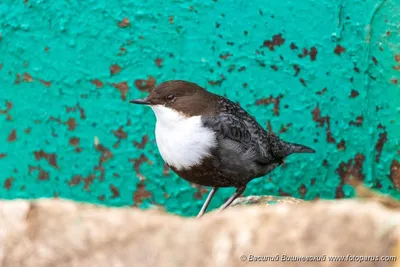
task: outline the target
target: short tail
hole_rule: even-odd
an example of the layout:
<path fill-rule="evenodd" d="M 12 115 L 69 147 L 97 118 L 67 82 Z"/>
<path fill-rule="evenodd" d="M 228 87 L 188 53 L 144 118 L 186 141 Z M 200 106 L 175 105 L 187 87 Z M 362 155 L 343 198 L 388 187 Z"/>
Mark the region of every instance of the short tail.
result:
<path fill-rule="evenodd" d="M 293 143 L 289 143 L 289 154 L 296 153 L 314 153 L 317 152 L 313 149 L 309 147 L 302 145 Z"/>

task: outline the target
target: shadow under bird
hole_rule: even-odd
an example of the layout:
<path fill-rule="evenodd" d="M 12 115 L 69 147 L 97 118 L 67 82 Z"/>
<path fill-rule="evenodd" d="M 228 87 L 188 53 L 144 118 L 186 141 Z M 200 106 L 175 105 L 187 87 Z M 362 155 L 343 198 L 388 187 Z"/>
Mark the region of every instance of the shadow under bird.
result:
<path fill-rule="evenodd" d="M 162 83 L 154 88 L 146 98 L 142 99 L 131 100 L 129 103 L 149 105 L 155 113 L 156 119 L 155 135 L 158 148 L 163 159 L 172 170 L 185 180 L 199 185 L 213 187 L 210 192 L 197 217 L 204 214 L 212 198 L 220 187 L 235 187 L 236 191 L 219 209 L 225 209 L 239 196 L 243 193 L 248 183 L 253 179 L 264 176 L 283 163 L 284 158 L 294 153 L 314 153 L 314 149 L 298 144 L 286 142 L 275 135 L 264 130 L 256 120 L 237 104 L 224 97 L 211 93 L 194 83 L 180 80 L 173 80 Z"/>

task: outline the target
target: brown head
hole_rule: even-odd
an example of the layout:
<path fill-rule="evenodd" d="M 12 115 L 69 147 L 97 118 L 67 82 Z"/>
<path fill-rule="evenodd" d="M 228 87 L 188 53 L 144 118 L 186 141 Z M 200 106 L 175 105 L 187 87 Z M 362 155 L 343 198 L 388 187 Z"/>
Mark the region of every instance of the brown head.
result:
<path fill-rule="evenodd" d="M 218 96 L 207 91 L 203 88 L 194 83 L 181 80 L 170 80 L 162 83 L 154 88 L 146 98 L 131 100 L 130 103 L 154 106 L 159 105 L 164 106 L 182 113 L 186 116 L 194 116 L 214 113 Z"/>

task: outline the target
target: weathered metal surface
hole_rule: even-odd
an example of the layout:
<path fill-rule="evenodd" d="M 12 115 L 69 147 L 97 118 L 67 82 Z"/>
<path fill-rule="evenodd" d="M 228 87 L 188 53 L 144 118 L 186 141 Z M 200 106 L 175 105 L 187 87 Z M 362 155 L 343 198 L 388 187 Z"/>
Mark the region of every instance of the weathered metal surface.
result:
<path fill-rule="evenodd" d="M 27 0 L 18 2 L 6 0 L 0 3 L 0 184 L 0 196 L 4 198 L 57 196 L 112 205 L 162 205 L 173 212 L 189 215 L 196 213 L 205 197 L 206 188 L 190 185 L 165 168 L 157 150 L 154 138 L 155 119 L 151 109 L 129 105 L 128 99 L 144 96 L 154 85 L 169 79 L 184 79 L 196 82 L 212 91 L 238 101 L 268 129 L 280 135 L 283 139 L 311 146 L 318 151 L 315 155 L 292 155 L 284 165 L 263 179 L 253 180 L 245 194 L 289 195 L 306 199 L 348 197 L 354 192 L 343 180 L 349 175 L 359 176 L 367 185 L 400 197 L 400 120 L 400 13 L 398 0 L 276 1 L 178 1 L 162 3 L 158 1 L 55 1 Z M 212 203 L 212 208 L 220 205 L 233 189 L 220 190 Z"/>

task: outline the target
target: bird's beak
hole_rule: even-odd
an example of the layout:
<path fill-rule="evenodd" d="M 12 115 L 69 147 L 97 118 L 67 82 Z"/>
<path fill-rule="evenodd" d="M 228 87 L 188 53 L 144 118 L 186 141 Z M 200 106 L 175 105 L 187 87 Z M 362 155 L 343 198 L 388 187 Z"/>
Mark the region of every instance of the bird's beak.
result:
<path fill-rule="evenodd" d="M 151 103 L 147 97 L 143 99 L 136 99 L 129 101 L 129 103 L 138 104 L 147 105 L 151 105 Z"/>

